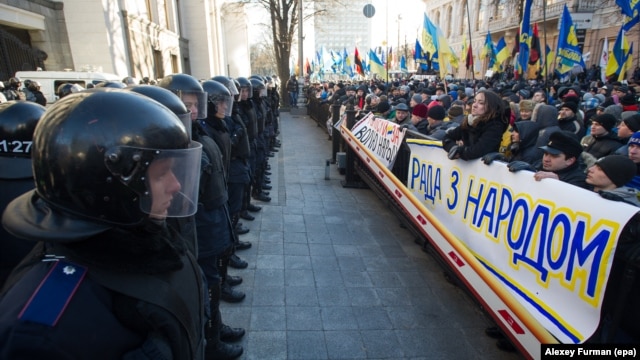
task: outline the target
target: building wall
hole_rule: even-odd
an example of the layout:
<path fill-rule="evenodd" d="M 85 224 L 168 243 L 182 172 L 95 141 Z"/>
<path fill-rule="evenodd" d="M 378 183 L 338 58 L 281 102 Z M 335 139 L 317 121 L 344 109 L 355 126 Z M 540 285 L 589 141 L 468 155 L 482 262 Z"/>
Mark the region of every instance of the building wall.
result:
<path fill-rule="evenodd" d="M 43 0 L 0 0 L 0 24 L 28 31 L 31 41 L 31 46 L 46 53 L 45 70 L 62 70 L 66 68 L 73 68 L 72 54 L 68 39 L 63 8 L 64 4 L 60 2 Z"/>
<path fill-rule="evenodd" d="M 80 71 L 87 70 L 101 71 L 116 74 L 123 77 L 129 75 L 128 56 L 121 8 L 117 1 L 98 1 L 64 0 L 64 10 L 70 46 L 73 57 L 73 68 Z"/>
<path fill-rule="evenodd" d="M 248 24 L 248 20 L 244 4 L 234 3 L 232 4 L 224 4 L 221 11 L 222 25 L 222 31 L 225 50 L 220 74 L 232 77 L 249 77 L 251 70 L 249 43 Z"/>

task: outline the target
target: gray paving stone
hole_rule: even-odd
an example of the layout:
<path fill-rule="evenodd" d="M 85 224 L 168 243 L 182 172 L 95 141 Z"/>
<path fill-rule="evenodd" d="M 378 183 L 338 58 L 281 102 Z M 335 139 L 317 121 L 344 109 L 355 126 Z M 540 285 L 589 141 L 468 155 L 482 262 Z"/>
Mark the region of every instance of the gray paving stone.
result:
<path fill-rule="evenodd" d="M 324 332 L 320 331 L 287 331 L 287 351 L 288 359 L 327 359 L 326 340 L 325 342 Z"/>
<path fill-rule="evenodd" d="M 272 360 L 321 359 L 450 359 L 513 360 L 521 358 L 519 354 L 505 353 L 498 350 L 494 341 L 483 335 L 484 328 L 493 324 L 465 292 L 445 280 L 440 265 L 414 242 L 414 235 L 399 226 L 400 221 L 371 190 L 344 188 L 335 165 L 330 167 L 331 181 L 324 180 L 324 162 L 330 155 L 331 143 L 326 141 L 326 133 L 307 117 L 282 113 L 280 119 L 282 146 L 274 158 L 270 158 L 273 200 L 269 203 L 254 202 L 263 210 L 254 214 L 255 220 L 242 222 L 252 230 L 240 239 L 253 242 L 253 247 L 237 254 L 249 262 L 249 268 L 242 270 L 231 269 L 229 273 L 242 276 L 245 282 L 236 288 L 247 293 L 246 299 L 238 304 L 221 303 L 222 320 L 230 326 L 246 328 L 247 334 L 239 343 L 246 350 L 240 359 Z"/>

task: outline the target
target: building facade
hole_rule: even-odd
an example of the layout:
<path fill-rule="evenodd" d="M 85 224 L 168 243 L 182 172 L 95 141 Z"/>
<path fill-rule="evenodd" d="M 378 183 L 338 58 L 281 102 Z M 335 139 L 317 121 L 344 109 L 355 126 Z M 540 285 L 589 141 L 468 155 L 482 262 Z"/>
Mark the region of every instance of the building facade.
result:
<path fill-rule="evenodd" d="M 94 1 L 72 0 L 0 0 L 0 53 L 0 79 L 6 80 L 19 70 L 57 70 L 98 71 L 139 78 L 146 77 L 157 79 L 172 73 L 184 72 L 201 79 L 207 79 L 216 75 L 246 75 L 250 73 L 248 40 L 242 5 L 234 6 L 232 12 L 223 0 L 116 0 Z"/>
<path fill-rule="evenodd" d="M 522 8 L 524 1 L 514 0 L 425 0 L 425 12 L 433 22 L 441 28 L 454 50 L 462 57 L 462 48 L 464 39 L 469 37 L 469 25 L 470 23 L 471 42 L 474 52 L 475 79 L 482 77 L 487 69 L 487 61 L 478 57 L 483 46 L 488 31 L 490 31 L 494 44 L 503 36 L 509 49 L 514 49 L 519 28 Z M 531 25 L 538 23 L 539 34 L 542 52 L 547 44 L 554 52 L 558 43 L 559 21 L 566 3 L 576 28 L 585 30 L 584 35 L 579 37 L 587 67 L 597 65 L 602 52 L 605 38 L 607 38 L 611 50 L 623 20 L 620 10 L 613 0 L 533 0 L 530 17 Z M 640 38 L 640 26 L 637 25 L 627 33 L 630 42 Z M 463 62 L 455 75 L 459 77 L 471 77 L 471 71 L 466 69 Z M 510 57 L 504 62 L 513 64 L 514 58 Z"/>

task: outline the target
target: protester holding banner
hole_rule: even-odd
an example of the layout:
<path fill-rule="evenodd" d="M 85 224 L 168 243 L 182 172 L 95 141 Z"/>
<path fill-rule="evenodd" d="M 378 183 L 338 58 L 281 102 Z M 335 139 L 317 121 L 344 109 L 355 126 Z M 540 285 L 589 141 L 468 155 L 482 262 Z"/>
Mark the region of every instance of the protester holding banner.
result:
<path fill-rule="evenodd" d="M 508 118 L 505 117 L 505 109 L 504 104 L 500 96 L 495 93 L 490 91 L 482 90 L 476 96 L 470 113 L 459 127 L 454 128 L 448 131 L 443 140 L 443 149 L 448 152 L 450 159 L 457 159 L 470 160 L 479 158 L 488 153 L 498 151 L 502 136 L 508 125 Z"/>
<path fill-rule="evenodd" d="M 636 173 L 636 166 L 634 162 L 627 157 L 619 155 L 610 155 L 599 159 L 595 164 L 588 169 L 586 180 L 587 183 L 593 186 L 593 190 L 598 193 L 603 197 L 611 200 L 622 201 L 640 207 L 640 201 L 638 198 L 638 190 L 625 186 L 625 184 L 631 181 Z"/>

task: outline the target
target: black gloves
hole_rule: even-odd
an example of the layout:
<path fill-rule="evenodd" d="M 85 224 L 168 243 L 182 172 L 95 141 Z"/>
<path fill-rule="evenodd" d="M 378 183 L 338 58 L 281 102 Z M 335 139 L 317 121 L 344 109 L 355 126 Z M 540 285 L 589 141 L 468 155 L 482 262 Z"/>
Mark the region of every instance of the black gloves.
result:
<path fill-rule="evenodd" d="M 502 154 L 498 152 L 493 152 L 485 155 L 481 158 L 484 164 L 489 165 L 494 161 L 498 161 L 507 162 L 507 158 Z"/>
<path fill-rule="evenodd" d="M 459 158 L 462 153 L 463 149 L 463 148 L 457 145 L 453 145 L 455 146 L 451 147 L 448 153 L 448 158 L 452 160 Z"/>
<path fill-rule="evenodd" d="M 513 172 L 517 172 L 523 170 L 528 170 L 533 172 L 537 171 L 528 163 L 523 161 L 513 161 L 508 164 L 508 167 L 509 171 Z"/>

